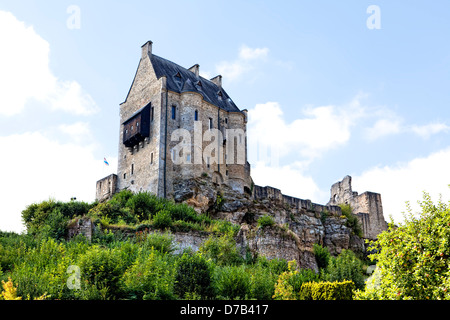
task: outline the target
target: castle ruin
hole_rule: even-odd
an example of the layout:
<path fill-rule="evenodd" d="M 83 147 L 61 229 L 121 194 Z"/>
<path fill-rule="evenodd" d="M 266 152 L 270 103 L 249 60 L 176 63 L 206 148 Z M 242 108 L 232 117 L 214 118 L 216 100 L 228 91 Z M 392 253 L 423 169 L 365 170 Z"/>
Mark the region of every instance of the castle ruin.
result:
<path fill-rule="evenodd" d="M 210 179 L 218 189 L 224 184 L 238 194 L 244 194 L 248 197 L 260 200 L 265 198 L 278 199 L 288 204 L 308 208 L 312 202 L 282 195 L 280 190 L 270 187 L 254 186 L 250 173 L 250 165 L 247 160 L 247 140 L 246 136 L 247 110 L 240 110 L 222 87 L 222 75 L 208 80 L 200 76 L 198 63 L 187 69 L 152 53 L 152 42 L 148 41 L 141 47 L 142 53 L 134 79 L 124 102 L 120 104 L 119 144 L 118 149 L 118 172 L 97 181 L 96 192 L 96 200 L 103 201 L 109 199 L 117 192 L 126 189 L 136 192 L 147 191 L 160 197 L 177 199 L 179 185 L 186 185 L 185 181 L 201 177 Z M 365 238 L 375 239 L 378 233 L 386 229 L 382 208 L 380 194 L 366 192 L 358 196 L 351 188 L 351 177 L 346 176 L 344 180 L 333 185 L 331 192 L 331 198 L 327 206 L 321 206 L 325 210 L 334 212 L 341 210 L 337 205 L 345 203 L 349 204 L 361 222 Z"/>

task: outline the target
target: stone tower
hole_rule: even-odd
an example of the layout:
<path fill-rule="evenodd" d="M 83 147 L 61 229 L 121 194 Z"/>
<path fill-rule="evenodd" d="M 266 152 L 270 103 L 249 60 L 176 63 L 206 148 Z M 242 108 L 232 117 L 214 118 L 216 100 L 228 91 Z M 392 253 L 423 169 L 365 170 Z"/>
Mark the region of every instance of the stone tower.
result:
<path fill-rule="evenodd" d="M 127 188 L 133 192 L 148 191 L 160 197 L 172 198 L 174 191 L 174 186 L 179 181 L 208 175 L 217 185 L 225 184 L 240 192 L 250 192 L 252 183 L 250 175 L 250 166 L 247 160 L 247 142 L 246 135 L 247 111 L 238 108 L 222 87 L 222 77 L 219 75 L 209 80 L 200 76 L 198 64 L 187 69 L 152 53 L 152 42 L 148 41 L 142 47 L 142 53 L 134 79 L 124 102 L 120 104 L 119 144 L 118 149 L 118 174 L 105 177 L 97 182 L 96 198 L 101 201 L 110 198 L 114 193 Z"/>
<path fill-rule="evenodd" d="M 370 239 L 376 239 L 378 234 L 386 230 L 387 230 L 387 224 L 384 218 L 381 196 L 379 193 L 369 192 L 365 192 L 359 195 L 358 192 L 352 191 L 352 177 L 347 175 L 340 181 L 333 184 L 331 188 L 331 195 L 330 200 L 327 205 L 334 205 L 345 204 L 350 205 L 352 211 L 358 218 L 362 226 L 364 237 Z"/>

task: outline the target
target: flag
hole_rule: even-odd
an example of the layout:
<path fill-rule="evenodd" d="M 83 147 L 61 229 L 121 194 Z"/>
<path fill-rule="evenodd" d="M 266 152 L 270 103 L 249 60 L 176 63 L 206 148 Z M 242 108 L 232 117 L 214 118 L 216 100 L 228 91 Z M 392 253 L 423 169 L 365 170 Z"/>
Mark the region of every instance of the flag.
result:
<path fill-rule="evenodd" d="M 108 166 L 109 166 L 109 164 L 106 159 L 105 157 L 104 159 L 104 163 Z"/>

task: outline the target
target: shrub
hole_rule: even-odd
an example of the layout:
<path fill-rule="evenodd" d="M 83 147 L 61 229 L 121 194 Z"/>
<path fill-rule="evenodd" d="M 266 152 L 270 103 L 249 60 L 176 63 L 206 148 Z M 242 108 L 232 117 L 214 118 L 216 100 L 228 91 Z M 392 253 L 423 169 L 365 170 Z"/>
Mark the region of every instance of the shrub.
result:
<path fill-rule="evenodd" d="M 308 282 L 315 281 L 319 281 L 319 275 L 312 270 L 308 269 L 301 269 L 299 272 L 297 269 L 297 265 L 295 260 L 288 262 L 288 270 L 280 274 L 275 285 L 275 289 L 274 293 L 273 298 L 277 300 L 295 300 L 299 299 L 299 291 L 303 283 Z"/>
<path fill-rule="evenodd" d="M 243 262 L 243 258 L 240 254 L 236 246 L 236 243 L 233 237 L 229 234 L 225 234 L 219 237 L 215 236 L 211 236 L 203 243 L 199 249 L 199 251 L 207 257 L 212 259 L 217 265 L 227 265 L 238 264 Z"/>
<path fill-rule="evenodd" d="M 174 238 L 168 233 L 164 233 L 164 234 L 156 232 L 149 234 L 147 233 L 144 240 L 142 241 L 143 247 L 143 248 L 148 249 L 153 249 L 163 254 L 168 253 L 172 253 L 175 249 Z"/>
<path fill-rule="evenodd" d="M 78 261 L 81 272 L 81 277 L 82 281 L 85 281 L 86 286 L 99 290 L 103 289 L 103 290 L 107 291 L 107 296 L 113 298 L 117 297 L 119 294 L 119 280 L 124 270 L 122 270 L 121 256 L 117 251 L 109 249 L 103 249 L 94 245 L 84 254 L 80 256 Z"/>
<path fill-rule="evenodd" d="M 275 223 L 274 218 L 268 215 L 263 215 L 265 216 L 260 217 L 257 221 L 258 226 L 262 228 L 273 226 Z"/>
<path fill-rule="evenodd" d="M 166 210 L 161 210 L 154 216 L 153 221 L 153 226 L 159 229 L 163 229 L 168 228 L 171 226 L 172 226 L 172 220 L 170 212 Z"/>
<path fill-rule="evenodd" d="M 211 283 L 212 268 L 211 264 L 206 261 L 206 259 L 199 254 L 187 253 L 186 251 L 176 263 L 175 282 L 174 292 L 181 298 L 187 298 L 195 296 L 201 298 L 211 297 L 213 295 Z"/>
<path fill-rule="evenodd" d="M 271 299 L 274 294 L 274 286 L 278 275 L 273 273 L 269 268 L 264 268 L 261 264 L 257 264 L 251 267 L 247 267 L 250 274 L 250 298 L 260 300 L 267 300 Z"/>
<path fill-rule="evenodd" d="M 217 298 L 226 299 L 245 299 L 249 297 L 251 293 L 250 286 L 250 275 L 246 272 L 244 264 L 237 266 L 230 266 L 216 267 L 214 271 L 213 282 L 215 293 Z"/>
<path fill-rule="evenodd" d="M 363 236 L 362 228 L 358 219 L 357 216 L 352 213 L 352 210 L 349 204 L 339 204 L 340 209 L 341 207 L 342 215 L 344 215 L 347 219 L 346 226 L 352 229 L 353 233 L 358 236 L 361 237 Z"/>
<path fill-rule="evenodd" d="M 138 258 L 128 270 L 124 274 L 121 282 L 124 293 L 127 298 L 131 299 L 160 300 L 174 299 L 173 289 L 174 279 L 174 272 L 173 263 L 164 256 L 160 255 L 153 249 L 148 256 Z"/>
<path fill-rule="evenodd" d="M 319 268 L 324 269 L 328 266 L 330 258 L 330 254 L 327 247 L 322 247 L 322 246 L 318 244 L 313 244 L 313 249 L 316 261 Z"/>
<path fill-rule="evenodd" d="M 22 298 L 17 296 L 17 288 L 15 288 L 11 279 L 9 277 L 7 282 L 2 281 L 3 292 L 1 292 L 1 294 L 0 299 L 7 300 L 22 300 Z"/>
<path fill-rule="evenodd" d="M 347 281 L 339 282 L 307 282 L 302 284 L 299 294 L 299 298 L 302 300 L 352 300 L 353 295 L 353 291 L 355 287 L 353 281 Z"/>
<path fill-rule="evenodd" d="M 364 283 L 363 264 L 356 256 L 351 250 L 345 250 L 344 248 L 337 258 L 331 258 L 328 265 L 327 270 L 326 280 L 331 281 L 342 281 L 346 280 L 353 281 L 357 289 L 364 289 Z"/>

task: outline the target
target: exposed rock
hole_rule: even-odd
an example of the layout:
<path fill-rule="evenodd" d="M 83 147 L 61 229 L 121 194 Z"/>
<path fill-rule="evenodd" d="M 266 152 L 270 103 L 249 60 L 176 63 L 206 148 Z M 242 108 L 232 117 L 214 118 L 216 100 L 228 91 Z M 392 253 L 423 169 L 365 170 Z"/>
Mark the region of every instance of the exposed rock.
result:
<path fill-rule="evenodd" d="M 341 208 L 334 206 L 326 206 L 315 204 L 308 200 L 303 200 L 285 196 L 278 190 L 273 188 L 255 186 L 254 197 L 234 191 L 226 185 L 218 185 L 213 183 L 208 179 L 197 178 L 177 183 L 174 192 L 176 201 L 183 202 L 193 206 L 198 213 L 209 212 L 213 218 L 224 219 L 237 224 L 242 224 L 236 239 L 243 255 L 248 248 L 254 255 L 261 255 L 271 258 L 283 258 L 289 260 L 295 259 L 301 267 L 317 270 L 317 265 L 313 252 L 313 247 L 316 243 L 327 247 L 332 255 L 337 255 L 344 249 L 351 249 L 356 252 L 364 253 L 364 240 L 353 234 L 351 229 L 346 226 L 346 219 L 342 217 Z M 275 226 L 263 228 L 257 226 L 258 219 L 266 214 L 274 218 Z"/>

